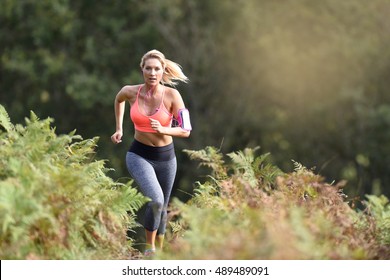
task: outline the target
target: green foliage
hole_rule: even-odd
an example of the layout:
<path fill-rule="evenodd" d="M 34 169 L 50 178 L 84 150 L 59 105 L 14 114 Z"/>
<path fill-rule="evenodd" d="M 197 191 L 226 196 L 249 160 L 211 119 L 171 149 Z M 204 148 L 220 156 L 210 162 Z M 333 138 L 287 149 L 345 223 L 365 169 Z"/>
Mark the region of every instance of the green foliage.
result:
<path fill-rule="evenodd" d="M 10 118 L 5 108 L 0 104 L 0 127 L 4 128 L 6 131 L 6 132 L 10 131 L 13 127 L 13 126 L 11 122 Z"/>
<path fill-rule="evenodd" d="M 204 166 L 208 167 L 212 169 L 212 176 L 213 176 L 217 178 L 225 178 L 227 175 L 227 171 L 223 164 L 224 164 L 223 156 L 217 148 L 208 146 L 205 149 L 197 151 L 192 150 L 184 149 L 184 152 L 188 154 L 190 158 L 190 159 L 195 160 L 193 159 L 200 161 L 200 166 Z"/>
<path fill-rule="evenodd" d="M 342 190 L 345 185 L 343 181 L 336 184 L 327 184 L 322 177 L 315 174 L 301 164 L 294 161 L 295 172 L 283 173 L 276 167 L 266 161 L 267 155 L 254 156 L 255 150 L 245 149 L 246 150 L 228 154 L 232 160 L 229 164 L 222 160 L 223 156 L 219 152 L 217 157 L 223 166 L 209 165 L 214 170 L 226 170 L 229 175 L 222 178 L 215 178 L 209 175 L 207 182 L 197 184 L 193 198 L 186 203 L 175 200 L 171 211 L 170 224 L 173 229 L 169 238 L 171 246 L 156 257 L 164 259 L 386 259 L 390 258 L 389 225 L 389 204 L 385 197 L 370 196 L 366 212 L 360 212 L 350 207 Z M 205 151 L 191 151 L 190 156 L 196 154 L 200 160 L 208 163 L 211 157 L 216 157 L 216 149 L 208 147 Z"/>
<path fill-rule="evenodd" d="M 270 153 L 268 153 L 255 157 L 255 152 L 260 148 L 258 147 L 254 149 L 246 148 L 245 147 L 244 151 L 235 152 L 227 154 L 232 160 L 233 168 L 235 175 L 241 177 L 253 187 L 259 187 L 260 185 L 268 190 L 270 188 L 276 176 L 280 175 L 281 171 L 277 168 L 271 164 L 266 162 L 267 159 Z"/>
<path fill-rule="evenodd" d="M 105 174 L 109 171 L 105 166 L 105 161 L 94 159 L 98 138 L 84 140 L 73 132 L 68 134 L 57 136 L 51 125 L 52 119 L 39 120 L 32 111 L 30 118 L 26 118 L 26 126 L 18 124 L 13 126 L 8 122 L 2 122 L 8 119 L 6 112 L 0 107 L 1 124 L 7 131 L 0 134 L 0 223 L 0 259 L 95 259 L 128 258 L 132 250 L 131 243 L 126 237 L 126 231 L 137 226 L 135 219 L 135 211 L 145 203 L 146 199 L 131 186 L 131 181 L 127 184 L 116 183 Z"/>
<path fill-rule="evenodd" d="M 390 206 L 389 199 L 383 195 L 379 196 L 371 195 L 367 195 L 367 199 L 368 199 L 365 203 L 368 213 L 373 220 L 374 224 L 376 225 L 375 229 L 378 242 L 382 245 L 386 246 L 390 249 Z"/>

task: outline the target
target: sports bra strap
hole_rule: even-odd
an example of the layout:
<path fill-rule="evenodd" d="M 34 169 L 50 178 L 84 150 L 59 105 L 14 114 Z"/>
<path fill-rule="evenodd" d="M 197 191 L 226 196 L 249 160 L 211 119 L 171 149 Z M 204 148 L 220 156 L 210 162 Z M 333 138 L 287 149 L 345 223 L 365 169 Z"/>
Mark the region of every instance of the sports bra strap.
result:
<path fill-rule="evenodd" d="M 140 86 L 137 93 L 137 100 L 138 98 L 138 97 L 143 86 L 144 85 L 140 85 Z"/>

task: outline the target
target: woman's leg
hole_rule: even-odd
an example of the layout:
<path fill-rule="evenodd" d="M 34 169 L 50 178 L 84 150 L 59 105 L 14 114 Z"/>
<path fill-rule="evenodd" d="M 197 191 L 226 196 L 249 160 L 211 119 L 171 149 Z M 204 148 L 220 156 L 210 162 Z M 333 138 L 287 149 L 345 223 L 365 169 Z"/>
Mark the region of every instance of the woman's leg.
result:
<path fill-rule="evenodd" d="M 155 244 L 159 249 L 163 249 L 165 235 L 163 234 L 158 234 L 157 235 L 157 230 L 156 233 Z"/>
<path fill-rule="evenodd" d="M 164 236 L 166 230 L 167 216 L 167 210 L 169 201 L 173 186 L 176 174 L 177 168 L 177 164 L 176 157 L 168 161 L 162 162 L 155 167 L 158 180 L 160 184 L 163 193 L 164 199 L 163 209 L 162 209 L 160 222 L 157 233 L 157 238 L 156 240 L 159 248 L 163 248 Z"/>
<path fill-rule="evenodd" d="M 158 240 L 156 238 L 157 230 L 151 231 L 145 229 L 146 237 L 146 250 L 150 250 L 155 251 L 156 247 L 156 240 L 158 244 Z"/>
<path fill-rule="evenodd" d="M 138 155 L 130 152 L 128 152 L 126 156 L 126 163 L 129 172 L 137 184 L 140 190 L 143 194 L 151 199 L 147 204 L 145 212 L 145 220 L 144 225 L 146 232 L 146 241 L 148 249 L 155 249 L 155 242 L 156 236 L 161 220 L 161 216 L 164 206 L 164 195 L 154 169 L 154 164 Z"/>

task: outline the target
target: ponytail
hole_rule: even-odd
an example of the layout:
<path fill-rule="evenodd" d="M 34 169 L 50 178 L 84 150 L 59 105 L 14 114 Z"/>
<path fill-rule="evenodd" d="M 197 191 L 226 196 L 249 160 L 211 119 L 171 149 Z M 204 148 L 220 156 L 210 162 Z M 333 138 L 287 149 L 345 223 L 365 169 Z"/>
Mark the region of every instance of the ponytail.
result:
<path fill-rule="evenodd" d="M 154 58 L 158 59 L 161 63 L 164 69 L 163 77 L 162 78 L 162 82 L 163 84 L 167 84 L 172 86 L 177 85 L 179 81 L 187 83 L 189 80 L 185 74 L 184 74 L 180 65 L 170 60 L 165 58 L 164 54 L 156 50 L 151 50 L 144 55 L 141 60 L 140 66 L 143 68 L 146 60 L 150 58 Z"/>
<path fill-rule="evenodd" d="M 189 80 L 184 74 L 180 65 L 168 59 L 165 59 L 165 69 L 162 80 L 163 80 L 163 83 L 171 85 L 175 85 L 179 82 L 176 81 L 186 82 L 185 83 Z"/>

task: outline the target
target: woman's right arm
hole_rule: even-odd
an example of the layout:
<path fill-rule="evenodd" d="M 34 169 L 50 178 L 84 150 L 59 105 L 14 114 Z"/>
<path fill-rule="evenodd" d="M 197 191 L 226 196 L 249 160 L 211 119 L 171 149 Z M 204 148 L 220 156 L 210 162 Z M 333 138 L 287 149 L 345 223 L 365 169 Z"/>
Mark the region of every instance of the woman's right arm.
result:
<path fill-rule="evenodd" d="M 116 96 L 114 103 L 114 107 L 116 124 L 116 131 L 111 137 L 112 142 L 116 144 L 122 142 L 123 130 L 123 120 L 125 108 L 125 102 L 126 100 L 130 100 L 132 96 L 131 91 L 131 87 L 129 86 L 124 86 L 118 93 Z"/>

